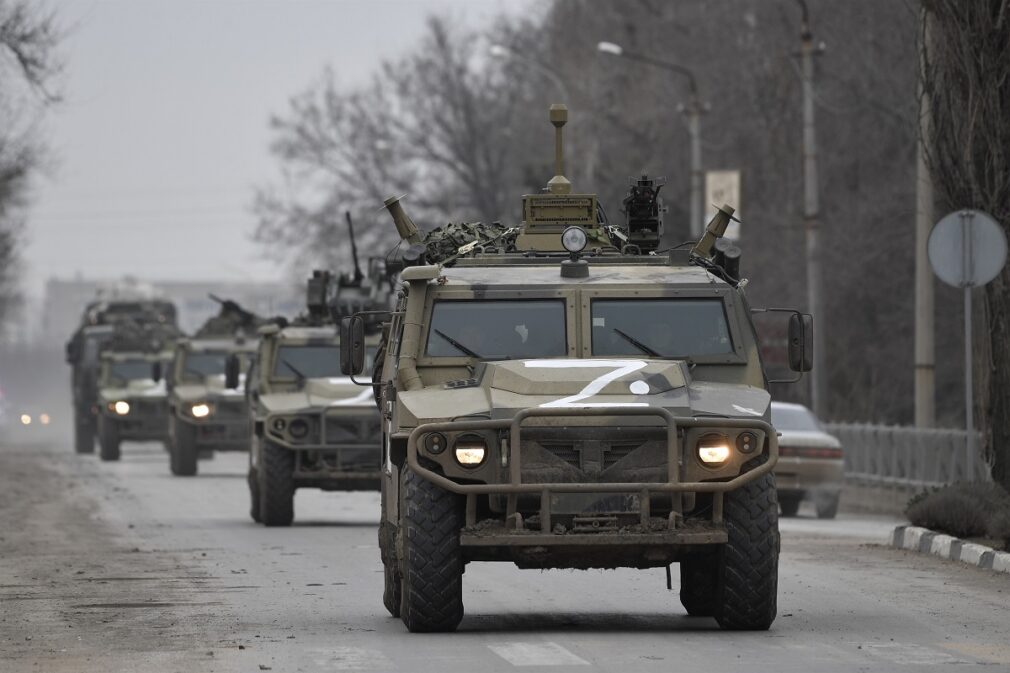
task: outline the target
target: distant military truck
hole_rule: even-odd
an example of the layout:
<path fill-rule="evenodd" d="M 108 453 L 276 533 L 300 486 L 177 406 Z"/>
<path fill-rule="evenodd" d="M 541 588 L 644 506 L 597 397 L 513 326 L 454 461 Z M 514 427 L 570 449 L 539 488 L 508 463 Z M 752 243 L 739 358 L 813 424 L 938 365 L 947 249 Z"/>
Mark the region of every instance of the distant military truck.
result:
<path fill-rule="evenodd" d="M 257 346 L 256 338 L 198 338 L 179 340 L 171 368 L 168 389 L 169 427 L 168 436 L 171 474 L 178 476 L 195 476 L 198 470 L 198 458 L 211 458 L 215 451 L 248 451 L 250 436 L 248 408 L 243 391 L 226 387 L 226 367 L 230 356 L 236 355 L 241 376 L 244 377 Z"/>
<path fill-rule="evenodd" d="M 411 258 L 421 263 L 402 271 L 405 288 L 388 327 L 384 361 L 376 373 L 383 423 L 384 463 L 379 547 L 385 572 L 384 605 L 412 631 L 453 631 L 463 618 L 463 573 L 467 562 L 508 561 L 522 568 L 668 568 L 680 564 L 680 600 L 689 614 L 711 616 L 725 629 L 768 629 L 776 615 L 779 540 L 774 466 L 778 456 L 777 436 L 769 421 L 769 395 L 735 247 L 718 243 L 734 211 L 724 205 L 691 250 L 660 251 L 662 208 L 626 208 L 627 213 L 653 212 L 654 216 L 611 224 L 593 194 L 573 194 L 562 172 L 561 128 L 568 114 L 563 106 L 551 106 L 558 154 L 548 193 L 525 196 L 520 226 L 472 226 L 473 240 L 457 236 L 447 252 L 442 234 L 422 236 L 395 198 L 386 202 Z M 350 317 L 341 326 L 342 371 L 355 374 L 364 368 L 366 347 L 362 318 Z M 812 327 L 809 317 L 788 311 L 790 363 L 795 371 L 810 369 Z M 640 199 L 658 200 L 658 192 L 637 179 L 631 184 Z"/>
<path fill-rule="evenodd" d="M 168 430 L 168 411 L 166 387 L 162 375 L 163 370 L 172 357 L 171 347 L 158 351 L 106 351 L 101 356 L 101 370 L 98 387 L 98 433 L 101 459 L 105 461 L 120 460 L 122 441 L 146 441 L 167 442 Z"/>
<path fill-rule="evenodd" d="M 66 345 L 66 361 L 72 368 L 71 384 L 74 416 L 74 445 L 77 453 L 93 453 L 99 414 L 97 386 L 99 370 L 99 354 L 106 342 L 115 334 L 124 328 L 129 329 L 151 326 L 166 330 L 176 330 L 176 308 L 169 300 L 150 296 L 150 292 L 137 293 L 133 287 L 128 290 L 116 289 L 106 292 L 106 296 L 89 303 L 83 313 L 80 325 Z"/>

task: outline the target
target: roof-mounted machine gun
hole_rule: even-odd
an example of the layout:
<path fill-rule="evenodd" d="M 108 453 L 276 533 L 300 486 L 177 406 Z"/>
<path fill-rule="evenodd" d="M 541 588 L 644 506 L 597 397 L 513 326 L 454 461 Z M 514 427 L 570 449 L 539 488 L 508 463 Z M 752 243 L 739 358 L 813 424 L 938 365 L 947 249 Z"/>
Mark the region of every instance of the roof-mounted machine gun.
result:
<path fill-rule="evenodd" d="M 209 298 L 221 306 L 218 314 L 207 319 L 194 335 L 195 338 L 230 338 L 237 337 L 241 338 L 254 333 L 258 327 L 267 321 L 261 317 L 245 309 L 239 304 L 233 300 L 221 298 L 210 292 Z"/>
<path fill-rule="evenodd" d="M 644 174 L 637 178 L 629 178 L 630 189 L 622 204 L 626 220 L 623 234 L 627 236 L 627 245 L 636 246 L 639 252 L 649 252 L 657 249 L 663 234 L 663 214 L 667 211 L 658 193 L 667 180 L 663 177 L 651 178 Z"/>

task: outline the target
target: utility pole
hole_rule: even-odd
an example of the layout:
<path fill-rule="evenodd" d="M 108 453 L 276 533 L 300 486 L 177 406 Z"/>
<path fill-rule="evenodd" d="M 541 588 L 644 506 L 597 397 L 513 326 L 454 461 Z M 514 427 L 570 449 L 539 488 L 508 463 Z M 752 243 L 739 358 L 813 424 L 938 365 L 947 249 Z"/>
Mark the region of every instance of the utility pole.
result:
<path fill-rule="evenodd" d="M 819 50 L 815 45 L 810 26 L 808 9 L 805 0 L 797 0 L 802 9 L 801 48 L 800 54 L 802 81 L 804 208 L 807 273 L 807 308 L 815 320 L 813 351 L 813 367 L 810 378 L 811 386 L 810 395 L 811 407 L 818 417 L 827 419 L 827 393 L 828 373 L 825 368 L 825 312 L 823 308 L 823 295 L 821 257 L 821 248 L 819 238 L 819 187 L 817 171 L 817 159 L 815 121 L 814 78 L 815 70 L 814 59 Z"/>
<path fill-rule="evenodd" d="M 922 8 L 921 17 L 923 24 L 922 38 L 919 45 L 919 118 L 916 166 L 915 268 L 914 415 L 915 426 L 932 428 L 935 424 L 935 333 L 934 282 L 928 258 L 927 243 L 934 220 L 934 202 L 932 176 L 926 162 L 927 144 L 931 130 L 931 111 L 923 86 L 925 71 L 925 52 L 929 35 L 928 12 Z"/>
<path fill-rule="evenodd" d="M 700 239 L 704 229 L 703 179 L 701 135 L 701 117 L 708 107 L 701 99 L 696 78 L 691 70 L 678 64 L 657 59 L 640 54 L 625 51 L 620 45 L 610 42 L 599 42 L 597 47 L 599 52 L 640 62 L 676 73 L 687 78 L 689 84 L 690 98 L 688 104 L 679 107 L 686 120 L 690 141 L 690 181 L 689 214 L 690 220 L 688 230 L 691 236 Z"/>

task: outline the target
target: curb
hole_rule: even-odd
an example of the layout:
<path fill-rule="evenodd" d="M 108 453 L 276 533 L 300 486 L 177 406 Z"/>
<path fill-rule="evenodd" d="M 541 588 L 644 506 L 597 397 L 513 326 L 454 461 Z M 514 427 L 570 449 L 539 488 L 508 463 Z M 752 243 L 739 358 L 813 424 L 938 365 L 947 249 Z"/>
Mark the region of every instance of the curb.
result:
<path fill-rule="evenodd" d="M 889 546 L 910 551 L 932 554 L 951 561 L 965 563 L 983 569 L 1010 574 L 1010 553 L 997 551 L 986 546 L 968 542 L 924 528 L 912 526 L 897 526 L 889 538 Z"/>

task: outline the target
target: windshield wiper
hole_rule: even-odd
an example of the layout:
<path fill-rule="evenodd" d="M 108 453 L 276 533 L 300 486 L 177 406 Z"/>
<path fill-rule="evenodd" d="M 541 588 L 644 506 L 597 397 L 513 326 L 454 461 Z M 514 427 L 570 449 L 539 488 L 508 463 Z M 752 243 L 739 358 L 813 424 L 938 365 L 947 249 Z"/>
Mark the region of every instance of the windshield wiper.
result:
<path fill-rule="evenodd" d="M 433 329 L 434 332 L 460 351 L 469 356 L 475 358 L 480 359 L 481 357 L 478 353 L 468 348 L 456 340 L 437 329 Z"/>
<path fill-rule="evenodd" d="M 644 353 L 653 357 L 663 357 L 660 353 L 619 329 L 613 328 L 614 331 Z"/>
<path fill-rule="evenodd" d="M 288 361 L 284 358 L 280 358 L 281 362 L 289 369 L 295 374 L 300 383 L 305 381 L 308 377 Z"/>

